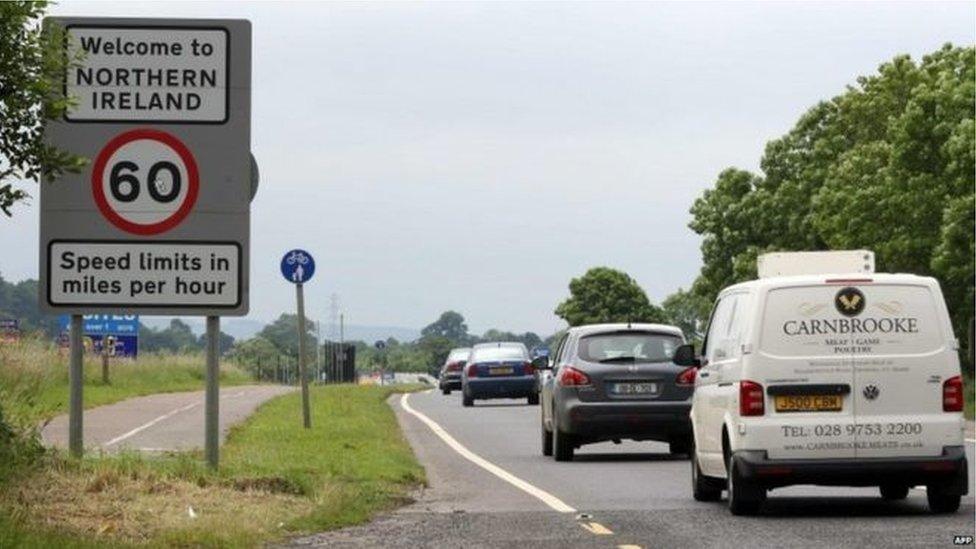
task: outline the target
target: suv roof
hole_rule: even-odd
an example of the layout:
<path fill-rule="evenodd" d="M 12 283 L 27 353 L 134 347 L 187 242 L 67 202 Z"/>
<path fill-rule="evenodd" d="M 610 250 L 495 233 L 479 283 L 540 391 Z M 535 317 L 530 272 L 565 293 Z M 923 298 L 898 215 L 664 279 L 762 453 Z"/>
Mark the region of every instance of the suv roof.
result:
<path fill-rule="evenodd" d="M 601 332 L 618 331 L 631 331 L 654 332 L 670 334 L 683 337 L 683 333 L 680 328 L 670 325 L 651 323 L 605 323 L 579 326 L 570 328 L 569 333 L 583 336 Z"/>
<path fill-rule="evenodd" d="M 487 343 L 481 343 L 473 345 L 473 349 L 485 348 L 490 347 L 516 347 L 520 346 L 524 347 L 525 345 L 520 342 L 489 342 Z"/>

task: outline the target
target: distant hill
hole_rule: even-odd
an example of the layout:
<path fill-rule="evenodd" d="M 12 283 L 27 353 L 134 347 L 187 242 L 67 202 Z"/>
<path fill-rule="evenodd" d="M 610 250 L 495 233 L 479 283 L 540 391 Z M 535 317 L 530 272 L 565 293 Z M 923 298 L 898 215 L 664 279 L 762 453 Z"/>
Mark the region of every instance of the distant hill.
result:
<path fill-rule="evenodd" d="M 392 337 L 402 342 L 411 341 L 420 337 L 420 329 L 390 326 L 352 325 L 345 325 L 344 338 L 349 341 L 360 340 L 368 343 L 378 340 Z M 246 339 L 254 336 L 264 327 L 267 322 L 249 318 L 234 318 L 226 317 L 221 319 L 221 330 L 237 339 Z M 151 317 L 145 316 L 140 318 L 141 322 L 150 328 L 161 329 L 166 328 L 169 324 L 171 317 Z M 199 335 L 205 331 L 205 319 L 198 317 L 180 317 L 188 325 Z M 327 325 L 323 324 L 323 338 L 328 338 Z"/>

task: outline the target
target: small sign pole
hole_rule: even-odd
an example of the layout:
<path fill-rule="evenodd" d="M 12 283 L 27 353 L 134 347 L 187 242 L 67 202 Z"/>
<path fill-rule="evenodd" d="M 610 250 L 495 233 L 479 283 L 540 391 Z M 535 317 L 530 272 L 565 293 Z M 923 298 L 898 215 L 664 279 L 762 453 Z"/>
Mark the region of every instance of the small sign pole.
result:
<path fill-rule="evenodd" d="M 82 315 L 73 314 L 70 320 L 70 336 L 69 382 L 70 386 L 69 407 L 69 448 L 72 455 L 80 458 L 83 454 L 83 410 L 84 352 L 82 340 L 83 319 Z"/>
<path fill-rule="evenodd" d="M 299 373 L 301 385 L 302 399 L 303 424 L 306 429 L 311 428 L 311 424 L 309 394 L 308 380 L 306 366 L 306 334 L 304 304 L 303 283 L 296 283 L 296 290 L 299 339 Z"/>
<path fill-rule="evenodd" d="M 206 355 L 205 427 L 205 455 L 209 466 L 215 469 L 219 466 L 219 350 L 220 316 L 207 316 L 206 321 L 207 344 Z"/>

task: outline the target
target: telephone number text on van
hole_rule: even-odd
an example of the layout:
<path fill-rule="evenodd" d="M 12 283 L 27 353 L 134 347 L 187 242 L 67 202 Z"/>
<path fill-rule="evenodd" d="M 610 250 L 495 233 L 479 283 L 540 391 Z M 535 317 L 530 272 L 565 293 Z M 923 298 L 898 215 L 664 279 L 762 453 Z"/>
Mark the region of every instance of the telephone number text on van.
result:
<path fill-rule="evenodd" d="M 923 427 L 921 423 L 913 422 L 900 422 L 894 423 L 836 424 L 823 424 L 812 426 L 781 426 L 783 436 L 787 438 L 796 437 L 808 437 L 812 435 L 818 437 L 847 436 L 879 436 L 918 435 L 922 433 Z"/>

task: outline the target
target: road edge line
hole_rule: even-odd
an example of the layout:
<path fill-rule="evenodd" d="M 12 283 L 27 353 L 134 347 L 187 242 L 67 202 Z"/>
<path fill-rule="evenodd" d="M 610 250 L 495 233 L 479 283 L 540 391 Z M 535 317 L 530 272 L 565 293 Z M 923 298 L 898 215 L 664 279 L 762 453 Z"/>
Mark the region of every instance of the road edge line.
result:
<path fill-rule="evenodd" d="M 424 423 L 442 440 L 457 453 L 468 460 L 526 493 L 536 498 L 555 511 L 562 513 L 574 513 L 578 511 L 553 495 L 508 472 L 504 469 L 492 463 L 473 452 L 459 442 L 437 423 L 424 414 L 411 407 L 408 401 L 409 394 L 402 394 L 400 404 L 403 409 Z"/>
<path fill-rule="evenodd" d="M 171 411 L 148 422 L 108 441 L 100 445 L 104 448 L 115 444 L 133 436 L 151 427 L 156 424 L 184 411 L 187 411 L 201 404 L 200 402 L 195 402 L 191 404 Z"/>

